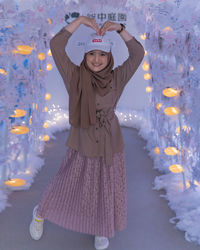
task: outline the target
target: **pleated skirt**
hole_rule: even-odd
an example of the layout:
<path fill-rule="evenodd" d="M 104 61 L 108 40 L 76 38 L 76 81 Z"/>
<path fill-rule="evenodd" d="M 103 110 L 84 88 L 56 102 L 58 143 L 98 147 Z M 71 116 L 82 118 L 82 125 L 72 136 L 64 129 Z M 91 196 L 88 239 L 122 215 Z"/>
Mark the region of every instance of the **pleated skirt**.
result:
<path fill-rule="evenodd" d="M 64 156 L 60 167 L 57 173 L 50 181 L 43 193 L 37 211 L 38 215 L 66 229 L 78 232 L 110 238 L 114 237 L 115 230 L 119 231 L 124 230 L 127 226 L 127 197 L 126 178 L 125 155 L 124 151 L 113 154 L 113 165 L 106 165 L 103 157 L 96 157 L 92 158 L 81 155 L 78 151 L 68 147 Z"/>

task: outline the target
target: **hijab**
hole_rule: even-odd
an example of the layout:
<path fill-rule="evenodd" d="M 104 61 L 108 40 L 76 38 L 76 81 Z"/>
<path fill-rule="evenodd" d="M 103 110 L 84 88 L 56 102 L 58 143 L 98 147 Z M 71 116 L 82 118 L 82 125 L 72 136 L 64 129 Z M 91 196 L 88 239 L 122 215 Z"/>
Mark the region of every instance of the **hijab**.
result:
<path fill-rule="evenodd" d="M 113 70 L 112 70 L 114 63 L 113 57 L 111 51 L 108 54 L 108 62 L 106 67 L 100 71 L 96 72 L 93 71 L 88 67 L 86 59 L 86 52 L 83 59 L 80 65 L 78 72 L 76 71 L 73 76 L 72 81 L 70 84 L 69 101 L 69 123 L 75 127 L 87 128 L 91 125 L 94 125 L 96 122 L 96 92 L 101 96 L 106 95 L 110 90 L 110 82 L 111 84 Z"/>

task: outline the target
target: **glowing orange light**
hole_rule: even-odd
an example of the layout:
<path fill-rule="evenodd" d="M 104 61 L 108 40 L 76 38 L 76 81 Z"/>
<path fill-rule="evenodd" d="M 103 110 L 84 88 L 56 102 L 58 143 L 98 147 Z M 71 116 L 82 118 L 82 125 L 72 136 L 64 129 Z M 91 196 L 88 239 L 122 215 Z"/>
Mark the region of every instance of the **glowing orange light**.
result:
<path fill-rule="evenodd" d="M 49 141 L 50 139 L 49 135 L 44 135 L 43 138 L 44 141 Z"/>
<path fill-rule="evenodd" d="M 162 106 L 162 103 L 157 103 L 156 107 L 159 111 Z"/>
<path fill-rule="evenodd" d="M 52 56 L 51 50 L 49 48 L 48 52 L 48 56 Z"/>
<path fill-rule="evenodd" d="M 27 45 L 18 45 L 17 48 L 17 50 L 12 50 L 13 53 L 18 53 L 23 55 L 27 55 L 31 54 L 31 53 L 33 49 L 33 48 Z"/>
<path fill-rule="evenodd" d="M 184 170 L 182 166 L 178 164 L 174 164 L 170 166 L 169 169 L 171 172 L 175 173 L 179 173 L 184 172 Z"/>
<path fill-rule="evenodd" d="M 1 68 L 0 69 L 0 74 L 7 75 L 7 74 L 6 70 L 5 70 Z"/>
<path fill-rule="evenodd" d="M 194 71 L 194 67 L 192 66 L 190 66 L 190 71 Z"/>
<path fill-rule="evenodd" d="M 48 71 L 52 70 L 52 64 L 50 63 L 48 63 L 46 67 L 46 68 Z"/>
<path fill-rule="evenodd" d="M 173 31 L 173 29 L 169 26 L 167 27 L 166 27 L 162 30 L 165 31 Z"/>
<path fill-rule="evenodd" d="M 51 24 L 52 22 L 50 18 L 47 18 L 48 23 Z"/>
<path fill-rule="evenodd" d="M 162 94 L 168 97 L 172 97 L 177 96 L 179 92 L 175 89 L 171 88 L 168 88 L 164 89 L 162 93 L 164 93 Z"/>
<path fill-rule="evenodd" d="M 145 61 L 143 65 L 142 66 L 142 67 L 144 71 L 148 71 L 150 66 L 148 62 Z"/>
<path fill-rule="evenodd" d="M 40 60 L 44 60 L 46 56 L 44 56 L 46 55 L 42 52 L 38 54 L 38 59 Z"/>
<path fill-rule="evenodd" d="M 189 133 L 189 132 L 191 129 L 191 127 L 184 125 L 183 124 L 182 128 L 185 132 Z M 178 126 L 176 130 L 176 133 L 177 131 L 180 135 L 180 126 Z"/>
<path fill-rule="evenodd" d="M 147 72 L 144 76 L 144 79 L 147 80 L 151 79 L 151 77 L 152 75 L 148 73 Z"/>
<path fill-rule="evenodd" d="M 154 150 L 155 154 L 160 154 L 160 148 L 159 147 L 155 147 Z"/>
<path fill-rule="evenodd" d="M 10 117 L 22 117 L 26 115 L 26 111 L 22 109 L 18 109 L 14 110 L 15 115 L 14 113 L 14 115 L 10 115 Z"/>
<path fill-rule="evenodd" d="M 44 128 L 47 128 L 49 125 L 46 121 L 43 125 Z"/>
<path fill-rule="evenodd" d="M 164 112 L 166 115 L 176 115 L 180 113 L 180 109 L 176 107 L 169 107 L 165 109 Z"/>
<path fill-rule="evenodd" d="M 52 99 L 51 98 L 51 94 L 47 93 L 46 92 L 45 99 L 46 100 Z"/>
<path fill-rule="evenodd" d="M 175 155 L 179 153 L 179 150 L 177 148 L 173 147 L 167 147 L 166 149 L 165 147 L 165 151 L 164 149 L 165 154 L 170 155 Z"/>
<path fill-rule="evenodd" d="M 5 184 L 9 186 L 16 187 L 25 185 L 26 181 L 22 179 L 16 178 L 15 178 L 5 181 Z"/>
<path fill-rule="evenodd" d="M 30 117 L 29 121 L 29 125 L 33 124 L 32 123 L 32 118 Z"/>
<path fill-rule="evenodd" d="M 44 111 L 47 112 L 48 111 L 48 107 L 44 107 Z"/>
<path fill-rule="evenodd" d="M 16 134 L 25 134 L 29 132 L 29 128 L 23 125 L 21 126 L 13 126 L 10 130 L 11 133 Z"/>
<path fill-rule="evenodd" d="M 148 93 L 152 92 L 153 88 L 149 86 L 147 86 L 145 90 L 146 90 L 147 94 Z"/>
<path fill-rule="evenodd" d="M 146 39 L 146 34 L 144 33 L 145 34 L 141 34 L 140 37 L 143 41 L 144 40 Z"/>

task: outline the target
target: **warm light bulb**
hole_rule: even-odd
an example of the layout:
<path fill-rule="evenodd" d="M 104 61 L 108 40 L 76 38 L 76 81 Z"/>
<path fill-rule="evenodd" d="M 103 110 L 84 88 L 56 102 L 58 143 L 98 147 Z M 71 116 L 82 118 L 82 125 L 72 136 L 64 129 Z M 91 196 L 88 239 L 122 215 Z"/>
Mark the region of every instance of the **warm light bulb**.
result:
<path fill-rule="evenodd" d="M 7 75 L 7 73 L 4 69 L 0 68 L 0 74 Z"/>
<path fill-rule="evenodd" d="M 32 118 L 30 117 L 29 121 L 29 125 L 33 124 L 32 123 Z"/>
<path fill-rule="evenodd" d="M 162 106 L 162 103 L 157 103 L 156 107 L 159 111 Z"/>
<path fill-rule="evenodd" d="M 169 169 L 171 172 L 175 173 L 179 173 L 184 172 L 184 170 L 182 166 L 178 164 L 174 164 L 170 166 Z"/>
<path fill-rule="evenodd" d="M 47 18 L 48 23 L 51 24 L 52 22 L 50 18 Z"/>
<path fill-rule="evenodd" d="M 48 52 L 48 56 L 52 56 L 51 50 L 49 48 Z"/>
<path fill-rule="evenodd" d="M 194 71 L 194 67 L 192 66 L 190 66 L 190 71 Z"/>
<path fill-rule="evenodd" d="M 149 86 L 146 87 L 146 92 L 148 93 L 152 92 L 153 88 Z"/>
<path fill-rule="evenodd" d="M 179 153 L 179 150 L 175 147 L 168 147 L 166 148 L 165 148 L 164 152 L 166 153 L 164 154 L 171 155 L 175 155 Z"/>
<path fill-rule="evenodd" d="M 14 110 L 15 115 L 14 113 L 14 115 L 10 115 L 10 117 L 22 117 L 26 115 L 26 111 L 22 109 L 18 109 Z"/>
<path fill-rule="evenodd" d="M 191 129 L 191 127 L 184 125 L 183 124 L 182 128 L 185 132 L 189 133 L 189 132 Z M 176 133 L 177 131 L 180 135 L 180 126 L 178 126 L 176 130 Z"/>
<path fill-rule="evenodd" d="M 160 154 L 160 148 L 159 147 L 155 147 L 154 150 L 155 154 Z"/>
<path fill-rule="evenodd" d="M 49 135 L 44 135 L 43 138 L 44 141 L 49 141 L 50 139 Z"/>
<path fill-rule="evenodd" d="M 16 187 L 25 185 L 26 181 L 22 179 L 16 178 L 15 178 L 5 181 L 5 184 L 9 186 Z"/>
<path fill-rule="evenodd" d="M 46 68 L 48 71 L 52 70 L 52 64 L 50 63 L 48 63 L 46 67 Z"/>
<path fill-rule="evenodd" d="M 45 58 L 45 54 L 42 52 L 38 54 L 38 59 L 40 60 L 44 60 Z"/>
<path fill-rule="evenodd" d="M 147 80 L 151 79 L 151 74 L 147 73 L 144 75 L 144 79 Z"/>
<path fill-rule="evenodd" d="M 49 125 L 46 121 L 43 125 L 44 128 L 47 128 Z"/>
<path fill-rule="evenodd" d="M 48 107 L 44 107 L 44 111 L 47 112 L 48 112 Z"/>
<path fill-rule="evenodd" d="M 144 71 L 148 71 L 150 66 L 148 62 L 145 61 L 143 65 L 142 66 L 142 67 Z"/>
<path fill-rule="evenodd" d="M 144 33 L 145 34 L 141 34 L 140 37 L 143 41 L 144 40 L 146 39 L 146 34 Z"/>
<path fill-rule="evenodd" d="M 11 133 L 16 134 L 25 134 L 29 132 L 29 128 L 25 126 L 13 126 L 10 130 Z"/>
<path fill-rule="evenodd" d="M 47 93 L 46 92 L 45 99 L 46 100 L 52 99 L 51 98 L 51 94 Z"/>
<path fill-rule="evenodd" d="M 178 91 L 178 90 L 171 88 L 168 88 L 164 89 L 162 93 L 164 93 L 162 94 L 168 97 L 172 97 L 177 96 L 179 92 Z"/>
<path fill-rule="evenodd" d="M 17 53 L 24 55 L 27 55 L 31 54 L 31 53 L 33 49 L 33 48 L 27 45 L 18 45 L 17 47 L 17 51 L 14 50 L 16 54 Z"/>
<path fill-rule="evenodd" d="M 148 54 L 146 50 L 145 49 L 145 54 L 143 55 L 147 55 Z"/>
<path fill-rule="evenodd" d="M 169 107 L 165 109 L 164 112 L 166 115 L 176 115 L 180 113 L 180 109 L 176 107 Z"/>
<path fill-rule="evenodd" d="M 164 27 L 163 31 L 173 31 L 173 29 L 169 26 L 165 28 Z"/>

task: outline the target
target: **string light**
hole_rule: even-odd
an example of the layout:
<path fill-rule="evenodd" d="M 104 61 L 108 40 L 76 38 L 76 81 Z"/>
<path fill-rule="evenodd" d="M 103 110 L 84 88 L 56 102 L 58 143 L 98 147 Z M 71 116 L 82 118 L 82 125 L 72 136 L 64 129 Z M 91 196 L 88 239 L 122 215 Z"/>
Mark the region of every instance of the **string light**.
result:
<path fill-rule="evenodd" d="M 148 71 L 150 66 L 149 67 L 149 63 L 145 61 L 143 65 L 142 66 L 142 67 L 144 71 Z"/>
<path fill-rule="evenodd" d="M 154 150 L 155 154 L 160 154 L 160 148 L 159 147 L 155 147 Z"/>
<path fill-rule="evenodd" d="M 49 71 L 53 69 L 51 68 L 53 68 L 51 63 L 48 63 L 46 67 L 46 69 Z"/>
<path fill-rule="evenodd" d="M 162 103 L 157 103 L 156 107 L 159 111 L 161 109 L 162 105 Z"/>
<path fill-rule="evenodd" d="M 147 86 L 145 90 L 146 90 L 147 93 L 149 93 L 153 91 L 153 88 L 149 86 Z"/>
<path fill-rule="evenodd" d="M 43 60 L 45 60 L 45 56 L 46 57 L 44 53 L 42 52 L 38 54 L 38 59 L 42 61 Z"/>
<path fill-rule="evenodd" d="M 51 99 L 51 94 L 50 93 L 46 93 L 45 98 L 45 100 L 47 100 Z"/>
<path fill-rule="evenodd" d="M 150 73 L 146 73 L 144 76 L 144 79 L 147 80 L 151 79 L 152 75 Z"/>
<path fill-rule="evenodd" d="M 140 37 L 142 40 L 146 40 L 146 33 L 142 34 L 141 33 Z"/>

